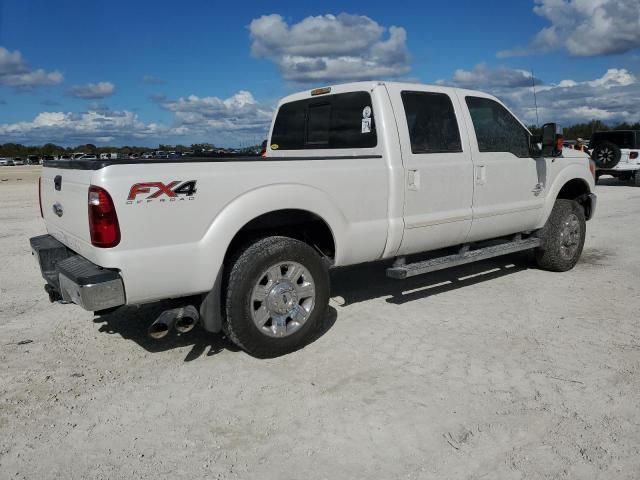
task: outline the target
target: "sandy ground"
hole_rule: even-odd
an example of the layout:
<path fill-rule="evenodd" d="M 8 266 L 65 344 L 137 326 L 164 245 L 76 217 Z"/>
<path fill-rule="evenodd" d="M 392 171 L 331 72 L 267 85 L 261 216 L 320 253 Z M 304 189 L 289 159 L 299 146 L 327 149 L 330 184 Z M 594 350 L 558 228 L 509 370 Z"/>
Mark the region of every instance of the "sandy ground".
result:
<path fill-rule="evenodd" d="M 33 183 L 9 181 L 0 184 L 0 478 L 155 478 L 324 479 L 382 478 L 485 479 L 565 478 L 640 479 L 640 189 L 614 180 L 601 180 L 597 218 L 588 224 L 588 237 L 581 263 L 571 272 L 559 274 L 535 270 L 525 253 L 400 282 L 386 279 L 379 264 L 334 272 L 332 277 L 334 297 L 320 338 L 295 354 L 263 361 L 230 349 L 222 337 L 198 331 L 154 343 L 146 338 L 146 328 L 160 311 L 159 307 L 132 308 L 99 318 L 72 305 L 50 304 L 42 289 L 43 282 L 28 247 L 28 237 L 44 232 Z"/>

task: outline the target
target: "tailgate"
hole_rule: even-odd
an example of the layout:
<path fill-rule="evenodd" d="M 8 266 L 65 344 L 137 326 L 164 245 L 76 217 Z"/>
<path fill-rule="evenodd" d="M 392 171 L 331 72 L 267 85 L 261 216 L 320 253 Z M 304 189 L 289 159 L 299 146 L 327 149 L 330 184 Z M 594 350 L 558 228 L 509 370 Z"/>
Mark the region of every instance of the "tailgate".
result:
<path fill-rule="evenodd" d="M 85 254 L 91 249 L 88 214 L 88 190 L 94 170 L 80 170 L 45 167 L 42 172 L 41 183 L 41 198 L 43 215 L 48 232 L 59 241 L 78 253 Z"/>

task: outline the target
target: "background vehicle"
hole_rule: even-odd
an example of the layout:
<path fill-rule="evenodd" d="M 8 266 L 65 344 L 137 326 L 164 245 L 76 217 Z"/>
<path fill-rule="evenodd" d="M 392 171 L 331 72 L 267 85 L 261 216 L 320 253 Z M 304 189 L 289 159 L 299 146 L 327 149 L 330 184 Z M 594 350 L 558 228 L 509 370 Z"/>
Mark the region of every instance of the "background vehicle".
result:
<path fill-rule="evenodd" d="M 596 132 L 591 136 L 590 144 L 593 149 L 591 154 L 597 166 L 597 177 L 607 174 L 615 177 L 623 181 L 628 181 L 633 179 L 636 185 L 640 187 L 640 131 L 628 130 L 617 130 L 613 131 L 606 131 Z"/>
<path fill-rule="evenodd" d="M 14 165 L 19 166 L 21 166 L 25 164 L 25 160 L 23 158 L 19 157 L 14 157 L 13 161 Z"/>
<path fill-rule="evenodd" d="M 89 160 L 46 162 L 41 183 L 42 210 L 49 235 L 30 239 L 51 295 L 96 311 L 172 298 L 179 307 L 163 313 L 149 329 L 154 337 L 164 336 L 174 327 L 185 332 L 199 321 L 207 331 L 224 331 L 235 343 L 256 356 L 274 356 L 302 347 L 313 335 L 325 312 L 329 294 L 328 268 L 394 258 L 387 270 L 388 277 L 400 279 L 515 251 L 535 249 L 538 266 L 555 272 L 571 269 L 580 257 L 586 233 L 585 223 L 595 212 L 594 168 L 587 154 L 572 150 L 556 151 L 559 141 L 556 124 L 544 125 L 542 139 L 533 138 L 523 124 L 496 98 L 481 92 L 436 86 L 387 82 L 362 82 L 322 88 L 291 95 L 280 102 L 271 129 L 265 157 L 194 157 L 120 161 Z M 416 259 L 413 255 L 430 252 L 427 258 Z"/>
<path fill-rule="evenodd" d="M 2 157 L 0 157 L 0 166 L 8 166 L 9 164 L 9 159 Z"/>
<path fill-rule="evenodd" d="M 77 160 L 96 160 L 99 158 L 94 154 L 83 154 L 82 156 L 77 158 Z"/>
<path fill-rule="evenodd" d="M 72 159 L 75 160 L 80 158 L 84 156 L 86 154 L 83 152 L 74 152 L 71 156 Z"/>

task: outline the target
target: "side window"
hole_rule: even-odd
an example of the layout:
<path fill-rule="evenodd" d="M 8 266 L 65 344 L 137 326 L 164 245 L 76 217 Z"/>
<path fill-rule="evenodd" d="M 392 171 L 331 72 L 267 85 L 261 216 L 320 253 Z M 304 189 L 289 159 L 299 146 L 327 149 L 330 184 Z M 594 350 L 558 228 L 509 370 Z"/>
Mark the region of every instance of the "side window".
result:
<path fill-rule="evenodd" d="M 271 138 L 271 148 L 282 150 L 356 148 L 369 148 L 377 146 L 377 138 L 371 98 L 368 92 L 352 92 L 348 93 L 329 95 L 286 103 L 281 106 L 277 114 Z"/>
<path fill-rule="evenodd" d="M 529 134 L 524 128 L 502 105 L 488 98 L 474 97 L 467 96 L 466 101 L 472 120 L 480 152 L 510 152 L 519 157 L 529 157 Z"/>
<path fill-rule="evenodd" d="M 407 121 L 412 153 L 416 154 L 425 153 L 438 153 L 461 152 L 461 140 L 457 121 L 450 97 L 444 93 L 402 91 L 401 96 Z"/>
<path fill-rule="evenodd" d="M 297 102 L 293 102 L 282 105 L 278 112 L 272 135 L 271 144 L 276 145 L 281 149 L 304 149 L 306 112 Z"/>

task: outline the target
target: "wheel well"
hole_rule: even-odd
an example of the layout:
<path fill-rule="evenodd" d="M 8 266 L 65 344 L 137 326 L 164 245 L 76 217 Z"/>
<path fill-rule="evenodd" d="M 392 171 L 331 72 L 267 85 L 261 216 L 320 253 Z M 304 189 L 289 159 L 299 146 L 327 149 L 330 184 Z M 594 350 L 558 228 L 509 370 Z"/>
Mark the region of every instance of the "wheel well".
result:
<path fill-rule="evenodd" d="M 335 242 L 332 231 L 326 222 L 319 216 L 306 210 L 284 209 L 266 213 L 255 218 L 243 226 L 236 234 L 230 244 L 225 257 L 225 262 L 228 257 L 239 248 L 254 240 L 273 235 L 282 235 L 302 241 L 317 249 L 321 255 L 333 261 L 335 254 Z"/>
<path fill-rule="evenodd" d="M 559 192 L 557 198 L 560 199 L 564 199 L 575 200 L 582 206 L 585 212 L 585 216 L 590 219 L 591 213 L 590 209 L 592 208 L 587 194 L 589 194 L 590 190 L 588 184 L 582 179 L 575 178 L 566 183 Z"/>

